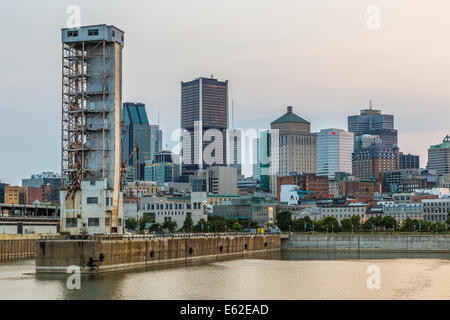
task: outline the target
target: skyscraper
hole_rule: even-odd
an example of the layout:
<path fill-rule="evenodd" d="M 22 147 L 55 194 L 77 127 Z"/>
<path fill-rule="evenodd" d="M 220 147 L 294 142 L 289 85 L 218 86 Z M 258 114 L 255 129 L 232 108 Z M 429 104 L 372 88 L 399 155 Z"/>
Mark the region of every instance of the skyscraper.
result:
<path fill-rule="evenodd" d="M 271 148 L 272 140 L 271 142 L 272 137 L 270 131 L 271 130 L 265 130 L 260 132 L 259 145 L 259 158 L 260 180 L 260 190 L 266 192 L 270 192 L 271 186 L 270 181 L 271 169 Z"/>
<path fill-rule="evenodd" d="M 181 82 L 181 127 L 184 131 L 182 138 L 182 150 L 183 174 L 192 174 L 199 169 L 209 165 L 226 165 L 226 132 L 229 123 L 228 106 L 228 81 L 223 82 L 213 78 L 199 78 L 188 82 Z M 210 145 L 216 146 L 213 151 L 209 146 Z"/>
<path fill-rule="evenodd" d="M 253 178 L 257 180 L 260 180 L 261 173 L 260 154 L 260 137 L 257 137 L 257 138 L 253 140 L 254 150 L 254 156 L 253 161 L 254 159 L 253 170 Z"/>
<path fill-rule="evenodd" d="M 286 176 L 292 173 L 302 174 L 305 173 L 317 173 L 317 134 L 311 133 L 310 128 L 311 124 L 307 121 L 293 113 L 293 106 L 287 106 L 287 113 L 271 123 L 271 130 L 278 130 L 279 140 L 278 150 L 270 150 L 273 157 L 272 161 L 272 165 L 278 165 L 277 171 L 276 175 Z"/>
<path fill-rule="evenodd" d="M 228 157 L 227 162 L 228 165 L 237 169 L 237 175 L 239 178 L 242 174 L 242 152 L 241 154 L 242 131 L 238 129 L 233 129 L 229 130 L 228 129 L 227 154 Z"/>
<path fill-rule="evenodd" d="M 428 151 L 428 162 L 427 169 L 436 170 L 437 174 L 441 175 L 445 175 L 450 173 L 450 136 L 447 135 L 441 144 L 431 146 Z"/>
<path fill-rule="evenodd" d="M 360 111 L 360 115 L 348 116 L 348 131 L 354 133 L 355 141 L 354 149 L 357 150 L 361 145 L 356 141 L 363 135 L 369 135 L 378 136 L 383 143 L 393 146 L 397 146 L 397 130 L 394 129 L 394 115 L 381 114 L 381 110 L 376 110 L 372 108 L 372 102 L 370 101 L 369 109 L 364 109 Z"/>
<path fill-rule="evenodd" d="M 158 153 L 162 152 L 162 146 L 163 148 L 162 141 L 162 132 L 159 128 L 159 125 L 150 124 L 150 133 L 151 131 L 150 138 L 150 159 L 155 161 L 155 157 Z"/>
<path fill-rule="evenodd" d="M 329 180 L 335 180 L 335 172 L 343 172 L 352 173 L 352 157 L 354 138 L 354 134 L 340 129 L 331 129 L 322 129 L 317 135 L 317 164 L 318 168 L 317 171 L 319 176 L 328 176 Z"/>
<path fill-rule="evenodd" d="M 123 148 L 122 160 L 124 163 L 133 152 L 135 146 L 139 146 L 139 156 L 133 155 L 130 159 L 127 164 L 128 167 L 134 167 L 139 177 L 135 177 L 135 179 L 142 180 L 144 179 L 144 170 L 145 162 L 153 160 L 155 154 L 161 151 L 162 135 L 158 125 L 150 125 L 147 115 L 145 105 L 141 103 L 135 103 L 125 102 L 123 105 L 123 134 L 122 132 Z M 139 158 L 139 165 L 137 168 L 137 162 Z"/>
<path fill-rule="evenodd" d="M 135 147 L 139 146 L 139 154 L 131 157 L 128 162 L 127 165 L 135 168 L 139 173 L 139 177 L 135 177 L 141 181 L 143 177 L 143 170 L 145 161 L 151 160 L 151 153 L 150 149 L 151 145 L 151 131 L 145 107 L 145 105 L 141 103 L 136 103 L 124 102 L 122 114 L 123 122 L 123 135 L 122 139 L 123 143 L 123 148 L 122 161 L 125 162 L 132 153 Z M 139 169 L 137 166 L 139 160 Z"/>
<path fill-rule="evenodd" d="M 420 167 L 420 163 L 419 159 L 420 159 L 418 155 L 406 154 L 402 154 L 404 153 L 400 152 L 400 169 L 417 169 Z"/>

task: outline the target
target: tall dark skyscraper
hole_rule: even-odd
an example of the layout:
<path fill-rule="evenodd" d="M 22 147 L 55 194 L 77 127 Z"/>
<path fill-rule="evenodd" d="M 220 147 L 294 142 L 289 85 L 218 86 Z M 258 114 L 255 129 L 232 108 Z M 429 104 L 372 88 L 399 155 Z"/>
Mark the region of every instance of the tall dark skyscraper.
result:
<path fill-rule="evenodd" d="M 354 133 L 355 139 L 355 150 L 358 150 L 361 146 L 361 139 L 363 135 L 375 135 L 380 136 L 381 142 L 393 146 L 397 146 L 397 130 L 394 129 L 394 115 L 381 114 L 381 110 L 376 110 L 372 108 L 372 102 L 370 103 L 369 109 L 362 109 L 359 115 L 348 116 L 348 131 Z"/>
<path fill-rule="evenodd" d="M 216 129 L 221 132 L 222 142 L 222 150 L 217 149 L 212 153 L 212 157 L 219 160 L 214 165 L 226 165 L 226 131 L 229 125 L 228 104 L 228 81 L 219 81 L 213 78 L 205 78 L 201 77 L 189 82 L 181 82 L 181 128 L 187 132 L 190 136 L 184 135 L 182 139 L 183 174 L 190 174 L 210 164 L 203 155 L 209 153 L 206 149 L 215 139 L 204 136 L 206 131 L 210 129 Z"/>
<path fill-rule="evenodd" d="M 159 128 L 154 125 L 150 125 L 149 122 L 144 104 L 140 103 L 131 103 L 127 102 L 123 104 L 123 133 L 122 137 L 123 141 L 123 150 L 122 161 L 126 161 L 133 151 L 135 146 L 139 144 L 139 175 L 138 179 L 143 180 L 144 178 L 144 167 L 145 161 L 153 160 L 154 153 L 161 151 L 161 134 Z M 129 166 L 136 167 L 137 157 L 133 155 L 127 164 Z M 156 139 L 159 141 L 151 141 Z M 156 145 L 157 150 L 154 149 Z"/>
<path fill-rule="evenodd" d="M 420 168 L 419 161 L 420 159 L 418 155 L 404 154 L 401 151 L 400 156 L 400 169 L 416 169 Z"/>

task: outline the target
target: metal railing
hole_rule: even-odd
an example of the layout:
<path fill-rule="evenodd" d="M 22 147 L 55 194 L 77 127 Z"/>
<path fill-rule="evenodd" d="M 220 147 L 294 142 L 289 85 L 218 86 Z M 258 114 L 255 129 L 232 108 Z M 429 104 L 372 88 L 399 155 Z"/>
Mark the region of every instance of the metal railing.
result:
<path fill-rule="evenodd" d="M 90 240 L 88 241 L 97 240 L 133 240 L 156 239 L 196 239 L 201 238 L 224 237 L 249 236 L 256 236 L 261 237 L 266 235 L 262 234 L 255 233 L 235 232 L 226 232 L 224 233 L 164 233 L 142 234 L 109 235 L 82 235 L 76 236 L 64 235 L 52 236 L 42 235 L 40 238 L 41 241 L 54 240 Z M 273 235 L 272 233 L 267 235 Z"/>
<path fill-rule="evenodd" d="M 58 222 L 60 219 L 60 217 L 56 216 L 26 216 L 17 215 L 13 216 L 0 216 L 0 221 L 8 221 L 17 220 L 38 220 L 47 221 Z"/>

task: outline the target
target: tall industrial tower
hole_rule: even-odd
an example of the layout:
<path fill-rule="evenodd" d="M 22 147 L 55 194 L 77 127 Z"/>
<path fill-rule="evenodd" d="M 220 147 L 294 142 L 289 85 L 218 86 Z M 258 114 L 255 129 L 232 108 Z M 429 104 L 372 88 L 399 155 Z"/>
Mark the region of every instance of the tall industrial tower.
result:
<path fill-rule="evenodd" d="M 62 29 L 62 135 L 61 232 L 73 234 L 109 234 L 122 233 L 123 202 L 120 188 L 121 176 L 121 116 L 122 94 L 122 50 L 124 43 L 124 32 L 113 26 L 97 25 L 78 28 Z"/>

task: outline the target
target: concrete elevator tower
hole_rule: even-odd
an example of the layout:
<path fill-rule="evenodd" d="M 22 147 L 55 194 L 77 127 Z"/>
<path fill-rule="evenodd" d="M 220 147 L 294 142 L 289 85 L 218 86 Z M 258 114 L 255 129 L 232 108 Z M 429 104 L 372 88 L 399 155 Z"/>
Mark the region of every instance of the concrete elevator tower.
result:
<path fill-rule="evenodd" d="M 61 232 L 72 235 L 85 234 L 121 234 L 123 230 L 123 199 L 121 189 L 121 116 L 122 94 L 122 49 L 124 45 L 124 32 L 113 26 L 95 25 L 78 28 L 62 29 L 62 126 L 61 223 Z"/>

